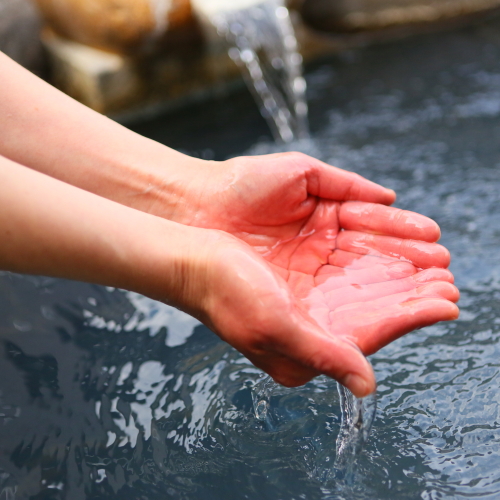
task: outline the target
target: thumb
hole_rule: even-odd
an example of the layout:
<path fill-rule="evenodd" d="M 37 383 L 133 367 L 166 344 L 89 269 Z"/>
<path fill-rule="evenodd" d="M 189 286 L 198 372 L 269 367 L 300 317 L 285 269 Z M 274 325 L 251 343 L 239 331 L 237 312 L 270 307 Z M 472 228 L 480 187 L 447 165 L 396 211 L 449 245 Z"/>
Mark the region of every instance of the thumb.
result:
<path fill-rule="evenodd" d="M 318 160 L 314 160 L 308 178 L 308 189 L 311 194 L 323 198 L 341 201 L 354 200 L 390 205 L 395 202 L 396 196 L 394 191 L 373 182 L 355 173 L 343 170 L 339 168 L 329 165 Z"/>

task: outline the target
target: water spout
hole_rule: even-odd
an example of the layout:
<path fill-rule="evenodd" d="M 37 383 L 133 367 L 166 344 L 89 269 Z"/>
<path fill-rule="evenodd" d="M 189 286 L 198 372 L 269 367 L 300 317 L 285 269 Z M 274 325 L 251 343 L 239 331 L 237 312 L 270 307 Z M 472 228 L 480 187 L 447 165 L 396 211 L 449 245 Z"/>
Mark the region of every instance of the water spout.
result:
<path fill-rule="evenodd" d="M 297 42 L 289 12 L 282 0 L 196 0 L 192 3 L 203 10 L 205 18 L 209 20 L 228 45 L 230 56 L 241 69 L 248 86 L 259 105 L 262 114 L 268 122 L 276 140 L 285 143 L 308 137 L 308 128 L 306 94 L 306 84 L 302 71 L 302 57 L 298 50 Z"/>

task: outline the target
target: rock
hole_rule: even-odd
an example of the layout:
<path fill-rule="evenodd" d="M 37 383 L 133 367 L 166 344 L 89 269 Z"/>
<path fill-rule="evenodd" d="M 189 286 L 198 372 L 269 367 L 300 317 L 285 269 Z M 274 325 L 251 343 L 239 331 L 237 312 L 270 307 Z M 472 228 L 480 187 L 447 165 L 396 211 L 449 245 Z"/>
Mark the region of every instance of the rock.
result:
<path fill-rule="evenodd" d="M 300 2 L 300 9 L 306 21 L 313 27 L 330 32 L 355 32 L 377 30 L 401 26 L 408 26 L 449 20 L 472 14 L 476 14 L 500 7 L 500 0 L 334 0 L 293 0 L 296 4 Z"/>
<path fill-rule="evenodd" d="M 189 0 L 35 0 L 46 22 L 54 32 L 64 38 L 93 47 L 129 55 L 135 53 L 143 53 L 161 47 L 166 31 L 174 31 L 180 27 L 184 30 L 189 29 L 192 24 L 191 4 Z"/>
<path fill-rule="evenodd" d="M 29 0 L 0 0 L 0 50 L 25 67 L 38 74 L 44 74 L 46 68 L 44 54 L 40 38 L 41 21 L 38 13 L 35 8 Z"/>

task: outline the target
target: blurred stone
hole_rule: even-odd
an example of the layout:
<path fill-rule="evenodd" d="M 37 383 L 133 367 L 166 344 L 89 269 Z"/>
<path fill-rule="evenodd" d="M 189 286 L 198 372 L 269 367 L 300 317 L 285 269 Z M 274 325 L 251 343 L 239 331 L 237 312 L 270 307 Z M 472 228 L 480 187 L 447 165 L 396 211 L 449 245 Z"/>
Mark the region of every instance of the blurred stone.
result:
<path fill-rule="evenodd" d="M 140 92 L 140 83 L 137 77 L 134 66 L 130 60 L 123 56 L 107 52 L 61 38 L 46 31 L 43 38 L 49 53 L 52 65 L 53 83 L 63 91 L 91 108 L 101 112 L 107 112 L 129 105 Z"/>
<path fill-rule="evenodd" d="M 38 74 L 42 74 L 45 69 L 45 60 L 42 45 L 40 39 L 41 20 L 38 13 L 35 8 L 29 0 L 0 0 L 0 50 L 25 67 Z"/>
<path fill-rule="evenodd" d="M 86 45 L 129 55 L 135 53 L 147 52 L 161 48 L 167 31 L 171 32 L 181 28 L 184 32 L 192 27 L 192 16 L 190 0 L 34 0 L 38 6 L 46 22 L 54 32 L 63 37 Z"/>
<path fill-rule="evenodd" d="M 400 26 L 408 26 L 449 20 L 483 12 L 500 7 L 500 0 L 334 0 L 293 0 L 300 10 L 306 22 L 315 28 L 330 32 L 355 32 L 377 30 Z"/>
<path fill-rule="evenodd" d="M 135 58 L 98 49 L 65 39 L 46 29 L 43 33 L 42 39 L 49 55 L 52 68 L 52 83 L 64 92 L 97 111 L 120 118 L 130 115 L 134 116 L 145 115 L 155 112 L 172 102 L 178 102 L 187 97 L 193 98 L 204 93 L 217 91 L 217 83 L 226 84 L 228 79 L 234 79 L 240 74 L 238 69 L 226 54 L 220 55 L 206 54 L 202 51 L 178 51 L 166 57 L 161 54 L 149 57 Z M 219 72 L 214 72 L 213 68 L 218 68 Z"/>

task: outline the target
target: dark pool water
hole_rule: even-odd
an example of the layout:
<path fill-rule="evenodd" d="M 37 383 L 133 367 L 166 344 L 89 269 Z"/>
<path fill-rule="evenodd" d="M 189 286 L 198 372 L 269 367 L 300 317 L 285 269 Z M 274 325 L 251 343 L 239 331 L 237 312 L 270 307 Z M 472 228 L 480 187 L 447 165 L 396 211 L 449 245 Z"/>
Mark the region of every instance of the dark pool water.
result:
<path fill-rule="evenodd" d="M 453 252 L 452 268 L 462 293 L 460 320 L 414 332 L 371 357 L 379 383 L 379 407 L 368 446 L 357 462 L 356 476 L 347 484 L 331 474 L 340 415 L 335 382 L 321 378 L 299 389 L 274 391 L 266 423 L 253 417 L 251 386 L 262 376 L 246 360 L 189 317 L 135 294 L 67 281 L 0 274 L 0 499 L 136 500 L 183 499 L 217 500 L 256 499 L 379 499 L 500 498 L 500 20 L 492 20 L 474 27 L 365 49 L 318 63 L 308 69 L 313 142 L 297 146 L 343 168 L 354 170 L 399 191 L 398 206 L 423 213 L 437 220 L 443 229 L 442 243 Z M 243 91 L 133 126 L 139 132 L 195 155 L 219 159 L 238 154 L 278 151 L 249 96 Z"/>

